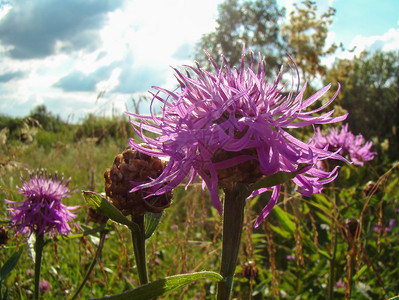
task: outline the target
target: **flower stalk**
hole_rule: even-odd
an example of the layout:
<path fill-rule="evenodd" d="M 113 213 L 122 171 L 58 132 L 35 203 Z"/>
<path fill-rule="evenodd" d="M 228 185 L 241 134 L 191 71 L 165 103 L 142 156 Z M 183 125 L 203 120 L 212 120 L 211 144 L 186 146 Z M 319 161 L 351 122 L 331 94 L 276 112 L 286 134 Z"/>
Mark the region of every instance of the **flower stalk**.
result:
<path fill-rule="evenodd" d="M 223 218 L 223 229 L 222 252 L 222 258 L 221 262 L 220 273 L 223 277 L 223 280 L 218 283 L 217 300 L 228 300 L 230 297 L 233 285 L 233 281 L 240 245 L 244 214 L 244 210 L 246 199 L 244 195 L 240 191 L 239 185 L 236 185 L 231 188 L 224 188 L 225 196 Z"/>
<path fill-rule="evenodd" d="M 43 249 L 45 244 L 44 241 L 44 236 L 43 234 L 39 234 L 35 231 L 35 237 L 36 239 L 34 247 L 35 253 L 35 270 L 34 295 L 34 299 L 37 300 L 39 299 L 40 285 L 40 276 L 42 257 Z"/>
<path fill-rule="evenodd" d="M 85 285 L 88 279 L 96 264 L 97 260 L 101 253 L 103 248 L 105 239 L 108 232 L 108 230 L 102 229 L 100 232 L 100 239 L 99 244 L 92 262 L 89 267 L 84 278 L 81 283 L 78 289 L 72 298 L 72 300 L 77 299 L 77 298 Z M 105 228 L 105 223 L 104 226 Z"/>
<path fill-rule="evenodd" d="M 148 283 L 148 278 L 146 262 L 145 236 L 144 216 L 136 215 L 132 215 L 132 221 L 136 223 L 139 227 L 139 231 L 132 231 L 132 239 L 134 252 L 136 263 L 137 268 L 139 276 L 139 280 L 141 285 Z"/>

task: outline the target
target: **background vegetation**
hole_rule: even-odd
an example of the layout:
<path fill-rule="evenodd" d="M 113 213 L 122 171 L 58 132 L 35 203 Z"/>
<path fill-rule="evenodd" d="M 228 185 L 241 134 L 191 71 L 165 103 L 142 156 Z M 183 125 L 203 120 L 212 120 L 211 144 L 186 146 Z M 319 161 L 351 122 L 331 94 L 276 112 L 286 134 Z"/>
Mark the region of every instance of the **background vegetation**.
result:
<path fill-rule="evenodd" d="M 299 68 L 302 79 L 309 81 L 310 91 L 319 87 L 313 82 L 341 83 L 343 87 L 336 103 L 337 112 L 349 111 L 349 128 L 356 134 L 361 133 L 366 139 L 374 142 L 373 150 L 379 153 L 375 159 L 364 166 L 342 166 L 337 180 L 325 188 L 322 194 L 306 198 L 294 192 L 294 187 L 287 183 L 278 205 L 259 229 L 253 230 L 254 220 L 270 197 L 266 194 L 248 202 L 241 250 L 236 275 L 234 294 L 238 299 L 315 299 L 386 299 L 399 293 L 399 258 L 397 254 L 399 249 L 399 202 L 398 172 L 399 52 L 383 52 L 365 53 L 351 60 L 338 60 L 330 67 L 322 65 L 321 58 L 334 52 L 337 46 L 325 49 L 326 35 L 334 13 L 333 8 L 321 15 L 315 14 L 315 3 L 308 1 L 298 5 L 286 20 L 284 11 L 277 8 L 275 1 L 243 1 L 227 0 L 219 7 L 218 28 L 199 42 L 197 49 L 209 49 L 214 58 L 223 52 L 231 65 L 237 65 L 241 56 L 242 44 L 266 55 L 271 74 L 276 72 L 284 57 L 283 50 L 291 53 Z M 0 219 L 6 221 L 8 216 L 3 199 L 22 200 L 15 187 L 20 184 L 19 177 L 26 169 L 47 168 L 52 174 L 56 171 L 72 178 L 70 186 L 74 191 L 73 196 L 65 201 L 69 205 L 81 205 L 75 212 L 78 216 L 73 225 L 75 234 L 96 226 L 86 221 L 86 206 L 80 192 L 85 189 L 103 193 L 104 185 L 103 172 L 113 164 L 114 157 L 128 146 L 128 138 L 135 136 L 125 116 L 101 117 L 90 114 L 78 124 L 69 124 L 47 110 L 45 106 L 37 106 L 26 118 L 14 118 L 0 114 Z M 147 243 L 150 281 L 169 275 L 204 270 L 218 270 L 221 248 L 221 219 L 211 204 L 208 192 L 201 190 L 200 182 L 187 190 L 179 187 L 175 192 L 172 206 L 167 209 L 156 232 Z M 42 296 L 49 299 L 62 299 L 73 293 L 82 279 L 94 254 L 99 241 L 98 234 L 53 241 L 45 248 L 42 278 L 51 282 L 52 290 Z M 100 259 L 81 295 L 84 299 L 119 293 L 138 285 L 129 230 L 122 226 L 112 225 Z M 19 248 L 23 248 L 23 254 L 17 266 L 3 284 L 10 299 L 26 299 L 33 291 L 33 264 L 24 238 L 14 236 L 10 230 L 8 243 L 0 249 L 0 266 Z M 172 299 L 213 299 L 216 285 L 210 282 L 199 282 L 169 296 Z M 201 51 L 197 50 L 197 58 L 204 66 L 209 66 Z M 310 137 L 311 132 L 300 133 Z"/>

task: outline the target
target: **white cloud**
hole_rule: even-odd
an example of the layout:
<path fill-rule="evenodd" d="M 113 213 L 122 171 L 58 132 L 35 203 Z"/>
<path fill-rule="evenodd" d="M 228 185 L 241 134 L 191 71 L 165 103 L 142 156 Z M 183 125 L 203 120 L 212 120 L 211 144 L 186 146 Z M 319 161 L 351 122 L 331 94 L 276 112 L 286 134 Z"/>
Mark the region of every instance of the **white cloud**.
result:
<path fill-rule="evenodd" d="M 361 35 L 357 35 L 350 44 L 349 49 L 357 47 L 354 52 L 355 55 L 359 55 L 363 50 L 372 51 L 378 50 L 387 51 L 399 50 L 399 28 L 392 28 L 382 35 L 377 35 L 366 37 Z"/>
<path fill-rule="evenodd" d="M 150 89 L 153 84 L 169 87 L 173 74 L 169 66 L 179 66 L 187 63 L 191 64 L 190 56 L 195 44 L 202 35 L 213 30 L 216 24 L 214 20 L 217 13 L 217 5 L 223 0 L 211 0 L 197 1 L 175 0 L 166 1 L 152 0 L 145 1 L 134 0 L 126 2 L 118 8 L 105 13 L 101 25 L 91 31 L 91 37 L 98 37 L 92 44 L 96 46 L 87 51 L 87 47 L 69 47 L 68 42 L 58 36 L 53 32 L 46 45 L 54 45 L 46 48 L 32 49 L 22 44 L 24 32 L 30 32 L 26 22 L 20 26 L 21 30 L 18 41 L 11 40 L 12 35 L 2 34 L 10 39 L 10 46 L 3 43 L 0 47 L 2 53 L 1 62 L 3 68 L 0 103 L 1 111 L 7 111 L 14 115 L 25 116 L 34 105 L 43 103 L 51 110 L 65 118 L 71 113 L 79 111 L 79 114 L 97 110 L 96 99 L 98 93 L 102 91 L 106 92 L 101 100 L 101 109 L 111 105 L 123 111 L 137 88 L 142 92 Z M 21 6 L 13 12 L 17 17 L 24 8 L 33 20 L 35 9 L 50 0 L 40 0 L 36 6 L 32 4 L 30 8 Z M 2 5 L 0 9 L 0 21 L 11 23 L 12 19 L 5 17 L 12 11 L 13 7 Z M 21 46 L 27 57 L 21 60 L 16 56 L 8 55 L 15 45 Z M 47 13 L 48 20 L 41 20 L 39 24 L 51 23 L 55 17 Z M 111 91 L 118 88 L 123 94 Z M 58 98 L 62 105 L 54 105 Z M 76 42 L 85 43 L 82 39 Z M 60 27 L 61 32 L 67 30 Z M 92 43 L 87 39 L 86 43 Z"/>
<path fill-rule="evenodd" d="M 373 52 L 377 50 L 386 51 L 399 51 L 399 28 L 391 28 L 386 32 L 380 35 L 367 36 L 361 35 L 357 35 L 353 38 L 348 47 L 344 50 L 338 49 L 335 54 L 325 58 L 322 61 L 322 63 L 330 67 L 336 58 L 343 59 L 352 59 L 356 56 L 359 56 L 361 52 L 366 51 Z M 328 36 L 326 45 L 330 45 L 336 38 L 336 32 L 330 31 Z"/>

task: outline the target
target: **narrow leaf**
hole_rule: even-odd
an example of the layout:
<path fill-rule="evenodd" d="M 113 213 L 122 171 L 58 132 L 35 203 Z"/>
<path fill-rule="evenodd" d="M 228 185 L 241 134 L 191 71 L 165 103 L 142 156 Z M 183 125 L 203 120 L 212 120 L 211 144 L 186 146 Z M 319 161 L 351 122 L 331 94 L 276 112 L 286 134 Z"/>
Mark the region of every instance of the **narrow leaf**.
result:
<path fill-rule="evenodd" d="M 114 206 L 108 201 L 100 195 L 96 193 L 88 191 L 83 191 L 83 195 L 86 201 L 92 208 L 96 210 L 97 213 L 107 217 L 116 222 L 128 226 L 132 231 L 136 232 L 140 231 L 138 225 L 131 221 L 127 218 Z"/>
<path fill-rule="evenodd" d="M 284 229 L 294 235 L 295 233 L 295 224 L 290 218 L 291 215 L 290 214 L 286 212 L 278 206 L 275 206 L 273 210 L 281 224 Z"/>
<path fill-rule="evenodd" d="M 269 224 L 270 228 L 275 232 L 281 236 L 285 239 L 289 239 L 292 235 L 292 234 L 282 228 L 280 228 L 280 227 Z"/>
<path fill-rule="evenodd" d="M 169 277 L 152 282 L 141 286 L 133 290 L 130 290 L 120 294 L 111 296 L 104 297 L 98 299 L 134 300 L 141 300 L 150 299 L 166 295 L 172 291 L 176 289 L 181 288 L 195 281 L 202 279 L 207 279 L 218 282 L 223 279 L 221 275 L 215 272 L 207 271 L 194 273 L 186 274 L 182 274 Z"/>
<path fill-rule="evenodd" d="M 145 239 L 146 239 L 150 238 L 156 229 L 158 225 L 163 214 L 163 212 L 157 213 L 155 213 L 147 212 L 144 217 L 145 217 Z"/>
<path fill-rule="evenodd" d="M 15 267 L 22 253 L 22 248 L 19 248 L 21 249 L 17 252 L 16 252 L 5 262 L 0 271 L 0 281 L 4 281 L 9 274 Z"/>
<path fill-rule="evenodd" d="M 284 172 L 282 171 L 266 177 L 258 181 L 251 186 L 251 191 L 254 191 L 258 189 L 263 188 L 270 187 L 282 184 L 292 179 L 300 173 L 306 168 L 310 167 L 310 165 L 308 164 L 300 164 L 297 170 L 293 172 Z"/>

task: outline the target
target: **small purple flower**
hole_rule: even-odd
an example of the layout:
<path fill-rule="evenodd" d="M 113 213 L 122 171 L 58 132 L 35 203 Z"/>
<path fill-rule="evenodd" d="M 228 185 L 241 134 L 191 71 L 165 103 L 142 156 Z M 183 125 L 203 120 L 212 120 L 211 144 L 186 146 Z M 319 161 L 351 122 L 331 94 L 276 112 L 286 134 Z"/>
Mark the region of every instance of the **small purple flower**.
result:
<path fill-rule="evenodd" d="M 341 278 L 336 282 L 335 287 L 339 289 L 346 289 L 346 284 Z"/>
<path fill-rule="evenodd" d="M 307 99 L 302 99 L 307 84 L 300 90 L 293 90 L 294 80 L 288 93 L 283 92 L 287 84 L 279 86 L 283 69 L 272 83 L 267 83 L 265 62 L 259 56 L 259 62 L 256 66 L 251 52 L 251 67 L 244 69 L 244 50 L 240 70 L 230 68 L 225 58 L 221 68 L 209 57 L 215 68 L 215 73 L 210 73 L 198 67 L 186 66 L 187 75 L 174 68 L 180 88 L 172 92 L 157 86 L 153 99 L 163 103 L 163 112 L 158 116 L 152 114 L 148 116 L 129 114 L 142 121 L 131 120 L 134 129 L 138 135 L 150 148 L 142 146 L 131 139 L 129 143 L 132 148 L 151 156 L 169 158 L 169 163 L 158 178 L 153 178 L 148 182 L 133 188 L 132 192 L 146 188 L 154 195 L 160 195 L 173 189 L 187 177 L 186 187 L 199 175 L 210 190 L 212 202 L 220 214 L 222 210 L 218 194 L 218 186 L 223 188 L 239 183 L 249 186 L 263 177 L 272 175 L 278 172 L 296 172 L 301 164 L 308 164 L 293 180 L 301 194 L 309 197 L 313 193 L 321 193 L 322 185 L 333 181 L 337 174 L 337 168 L 330 172 L 317 168 L 317 161 L 331 158 L 344 160 L 340 155 L 316 147 L 310 143 L 303 142 L 292 135 L 293 129 L 315 124 L 327 124 L 345 120 L 347 115 L 339 117 L 331 117 L 333 111 L 318 115 L 313 115 L 324 109 L 334 100 L 338 93 L 324 105 L 315 109 L 308 109 L 330 89 L 331 83 Z M 271 187 L 261 188 L 253 192 L 251 197 L 269 190 L 273 191 L 271 199 L 255 223 L 255 228 L 264 220 L 277 202 L 280 193 L 281 185 Z M 154 133 L 159 137 L 152 138 L 145 135 L 144 130 Z"/>
<path fill-rule="evenodd" d="M 63 175 L 59 182 L 56 172 L 53 179 L 45 170 L 40 170 L 35 173 L 29 172 L 30 179 L 27 183 L 21 176 L 22 187 L 17 187 L 20 193 L 26 196 L 25 202 L 17 202 L 6 200 L 6 203 L 15 205 L 8 208 L 11 216 L 11 221 L 17 232 L 24 234 L 26 231 L 35 232 L 39 235 L 46 233 L 53 237 L 56 232 L 65 235 L 71 230 L 67 222 L 71 220 L 76 216 L 69 211 L 77 207 L 68 207 L 62 204 L 62 199 L 70 196 L 69 191 L 67 187 L 71 179 L 67 179 L 65 183 Z"/>
<path fill-rule="evenodd" d="M 337 128 L 329 128 L 327 134 L 323 134 L 319 128 L 317 128 L 315 135 L 313 139 L 315 146 L 321 149 L 326 149 L 333 152 L 337 152 L 352 161 L 356 165 L 363 165 L 364 162 L 372 160 L 377 153 L 375 152 L 371 152 L 370 150 L 373 144 L 371 141 L 366 142 L 361 134 L 355 136 L 352 132 L 348 130 L 348 123 L 342 126 L 340 133 Z"/>
<path fill-rule="evenodd" d="M 395 219 L 393 219 L 391 218 L 389 222 L 389 223 L 388 227 L 386 227 L 382 224 L 378 224 L 374 227 L 374 231 L 377 232 L 382 232 L 380 231 L 385 230 L 387 232 L 391 232 L 395 226 Z"/>
<path fill-rule="evenodd" d="M 50 283 L 48 281 L 44 280 L 42 280 L 39 285 L 40 294 L 42 294 L 46 293 L 50 291 L 52 287 Z"/>

